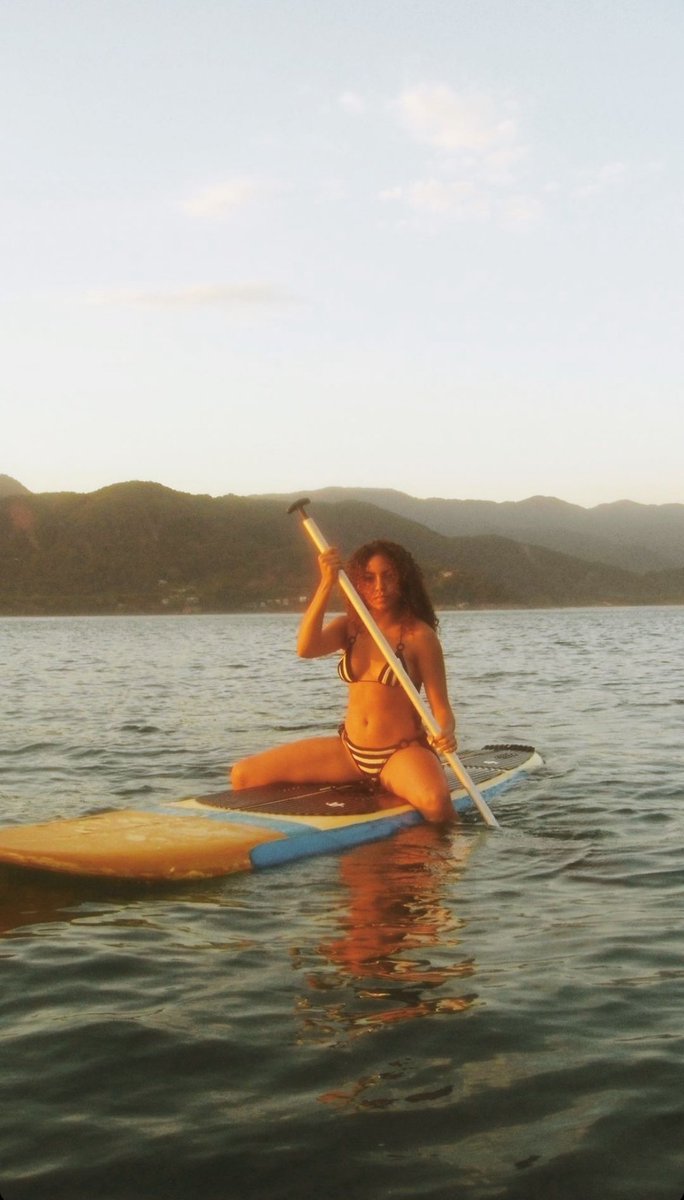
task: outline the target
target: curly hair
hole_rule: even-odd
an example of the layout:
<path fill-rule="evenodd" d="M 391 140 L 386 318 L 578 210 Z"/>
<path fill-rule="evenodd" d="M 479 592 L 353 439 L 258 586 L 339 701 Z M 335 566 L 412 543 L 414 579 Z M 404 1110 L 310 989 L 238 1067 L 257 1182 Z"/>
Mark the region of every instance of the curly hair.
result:
<path fill-rule="evenodd" d="M 414 617 L 423 621 L 436 631 L 438 624 L 438 619 L 424 581 L 422 571 L 409 551 L 399 544 L 382 539 L 378 539 L 363 545 L 356 550 L 348 562 L 347 571 L 352 583 L 357 587 L 370 559 L 376 555 L 382 555 L 392 563 L 398 574 L 402 606 Z"/>

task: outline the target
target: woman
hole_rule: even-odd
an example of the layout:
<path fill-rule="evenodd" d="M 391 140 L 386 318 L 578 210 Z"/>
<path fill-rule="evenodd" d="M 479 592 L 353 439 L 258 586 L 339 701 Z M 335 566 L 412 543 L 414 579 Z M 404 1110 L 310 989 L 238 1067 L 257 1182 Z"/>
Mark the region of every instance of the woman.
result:
<path fill-rule="evenodd" d="M 414 707 L 363 624 L 354 612 L 323 621 L 342 564 L 337 550 L 332 548 L 319 555 L 320 583 L 300 625 L 297 647 L 300 657 L 314 658 L 342 650 L 337 672 L 349 688 L 347 714 L 337 736 L 313 738 L 278 747 L 238 762 L 232 770 L 232 785 L 236 789 L 278 782 L 302 783 L 309 782 L 341 783 L 366 778 L 374 781 L 413 806 L 430 822 L 446 822 L 455 818 L 447 784 L 437 753 L 456 750 L 455 719 L 448 698 L 443 653 L 435 631 L 438 622 L 419 569 L 409 552 L 393 542 L 376 541 L 360 547 L 350 561 L 348 573 L 361 598 L 419 690 L 422 685 L 441 733 L 430 745 Z"/>

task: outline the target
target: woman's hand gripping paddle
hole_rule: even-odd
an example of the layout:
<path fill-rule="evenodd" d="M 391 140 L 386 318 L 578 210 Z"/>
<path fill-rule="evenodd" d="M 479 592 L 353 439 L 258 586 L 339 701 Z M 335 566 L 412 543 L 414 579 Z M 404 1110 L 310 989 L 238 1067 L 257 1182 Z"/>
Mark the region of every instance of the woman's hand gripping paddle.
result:
<path fill-rule="evenodd" d="M 340 587 L 370 634 L 418 713 L 428 733 L 434 738 L 438 737 L 441 731 L 402 664 L 358 594 L 345 571 L 340 569 L 338 580 Z M 478 809 L 485 823 L 492 828 L 501 828 L 476 785 L 455 753 L 445 753 L 444 757 Z M 324 553 L 330 546 L 314 521 L 305 511 L 305 506 L 311 502 L 307 499 L 301 499 L 289 506 L 288 513 L 299 512 L 304 529 L 319 552 Z"/>

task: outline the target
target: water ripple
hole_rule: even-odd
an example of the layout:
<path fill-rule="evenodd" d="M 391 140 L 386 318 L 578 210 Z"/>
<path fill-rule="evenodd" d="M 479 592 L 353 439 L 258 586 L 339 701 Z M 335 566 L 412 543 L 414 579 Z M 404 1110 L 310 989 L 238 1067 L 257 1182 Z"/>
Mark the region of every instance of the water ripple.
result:
<path fill-rule="evenodd" d="M 677 609 L 442 614 L 441 628 L 464 744 L 534 740 L 547 756 L 546 769 L 496 801 L 502 833 L 484 833 L 476 814 L 448 834 L 419 825 L 388 842 L 266 873 L 165 890 L 45 880 L 0 871 L 1 1192 L 11 1200 L 160 1199 L 281 1200 L 286 1196 L 376 1197 L 482 1200 L 674 1200 L 684 1188 L 681 1157 L 682 979 L 680 926 L 684 663 L 684 615 Z M 0 621 L 0 659 L 8 704 L 0 756 L 3 824 L 129 803 L 148 808 L 170 797 L 221 788 L 230 762 L 267 744 L 336 728 L 345 698 L 329 662 L 298 662 L 293 653 L 296 617 L 218 617 Z"/>

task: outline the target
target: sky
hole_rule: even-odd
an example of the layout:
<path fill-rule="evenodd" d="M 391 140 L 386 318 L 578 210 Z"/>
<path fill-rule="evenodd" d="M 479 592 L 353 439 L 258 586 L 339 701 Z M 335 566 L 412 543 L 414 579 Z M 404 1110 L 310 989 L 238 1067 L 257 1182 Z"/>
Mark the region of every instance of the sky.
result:
<path fill-rule="evenodd" d="M 680 0 L 0 0 L 0 469 L 34 491 L 89 491 L 129 479 L 153 480 L 184 492 L 249 495 L 339 486 L 394 488 L 415 496 L 507 501 L 545 494 L 587 507 L 624 498 L 651 504 L 684 503 L 684 71 L 684 6 Z"/>

